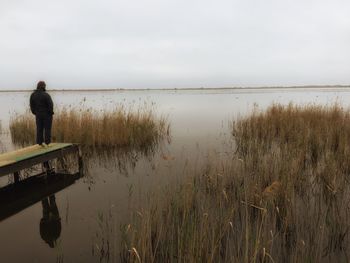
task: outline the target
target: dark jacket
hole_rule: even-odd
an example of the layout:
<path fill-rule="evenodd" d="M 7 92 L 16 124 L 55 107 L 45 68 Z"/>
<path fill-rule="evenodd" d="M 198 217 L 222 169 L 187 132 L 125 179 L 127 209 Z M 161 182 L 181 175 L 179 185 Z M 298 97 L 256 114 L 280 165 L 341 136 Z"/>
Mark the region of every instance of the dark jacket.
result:
<path fill-rule="evenodd" d="M 42 90 L 36 90 L 31 94 L 30 101 L 30 105 L 31 111 L 34 115 L 41 114 L 45 114 L 52 115 L 54 114 L 53 109 L 53 103 L 51 98 L 49 94 Z"/>

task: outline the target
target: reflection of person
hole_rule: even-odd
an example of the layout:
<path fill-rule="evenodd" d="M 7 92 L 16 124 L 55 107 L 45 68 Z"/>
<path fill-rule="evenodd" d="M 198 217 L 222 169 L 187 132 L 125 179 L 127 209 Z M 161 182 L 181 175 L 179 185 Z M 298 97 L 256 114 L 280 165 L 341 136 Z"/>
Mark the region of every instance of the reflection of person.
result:
<path fill-rule="evenodd" d="M 56 241 L 59 237 L 61 232 L 61 220 L 59 214 L 59 212 L 55 201 L 55 197 L 56 196 L 52 195 L 51 196 L 42 200 L 43 216 L 41 220 L 40 221 L 40 234 L 42 238 L 51 248 L 55 247 L 56 243 Z"/>
<path fill-rule="evenodd" d="M 37 89 L 31 94 L 30 101 L 30 105 L 31 111 L 36 117 L 36 144 L 42 145 L 44 141 L 43 135 L 45 131 L 45 144 L 49 144 L 51 141 L 51 132 L 52 122 L 53 108 L 53 104 L 52 100 L 50 96 L 46 91 L 46 83 L 43 81 L 39 81 L 37 85 Z"/>

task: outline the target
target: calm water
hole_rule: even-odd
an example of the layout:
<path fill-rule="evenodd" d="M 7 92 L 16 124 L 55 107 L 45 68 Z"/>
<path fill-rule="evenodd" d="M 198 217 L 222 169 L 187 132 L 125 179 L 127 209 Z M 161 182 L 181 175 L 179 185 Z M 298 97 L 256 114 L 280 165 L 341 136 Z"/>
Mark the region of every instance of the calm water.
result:
<path fill-rule="evenodd" d="M 56 107 L 91 107 L 98 110 L 109 110 L 119 104 L 136 106 L 145 102 L 155 103 L 158 115 L 167 116 L 171 126 L 171 139 L 163 142 L 153 153 L 146 155 L 136 152 L 132 152 L 92 159 L 89 163 L 89 175 L 71 182 L 56 189 L 55 200 L 39 201 L 24 209 L 17 205 L 16 215 L 0 217 L 0 242 L 1 262 L 75 262 L 118 261 L 119 229 L 120 225 L 126 223 L 131 211 L 142 207 L 148 192 L 161 188 L 165 184 L 181 181 L 186 174 L 197 167 L 201 167 L 201 163 L 211 156 L 224 156 L 232 150 L 230 134 L 230 122 L 237 117 L 249 114 L 253 108 L 264 109 L 272 103 L 321 104 L 325 105 L 337 102 L 347 107 L 350 105 L 350 89 L 299 89 L 229 90 L 163 91 L 59 92 L 51 92 Z M 30 93 L 18 92 L 0 94 L 0 117 L 2 129 L 0 147 L 2 152 L 14 149 L 7 130 L 10 117 L 17 113 L 22 113 L 27 110 Z M 57 218 L 55 225 L 47 226 L 42 219 L 48 210 Z M 33 185 L 33 193 L 41 193 L 40 182 Z M 2 187 L 8 183 L 8 178 L 4 177 L 0 179 Z M 111 257 L 109 258 L 100 250 L 105 251 L 109 247 Z"/>

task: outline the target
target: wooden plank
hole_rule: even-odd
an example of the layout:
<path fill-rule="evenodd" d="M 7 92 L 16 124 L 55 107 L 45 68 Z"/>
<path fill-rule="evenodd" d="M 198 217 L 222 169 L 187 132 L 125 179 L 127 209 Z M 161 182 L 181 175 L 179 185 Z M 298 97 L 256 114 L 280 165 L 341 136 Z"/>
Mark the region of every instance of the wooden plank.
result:
<path fill-rule="evenodd" d="M 20 170 L 28 168 L 34 165 L 58 158 L 61 158 L 68 154 L 75 153 L 79 151 L 78 145 L 67 143 L 63 144 L 57 143 L 47 148 L 37 149 L 42 146 L 34 147 L 32 146 L 22 149 L 9 153 L 3 154 L 7 156 L 2 158 L 5 158 L 0 160 L 3 161 L 2 166 L 0 166 L 0 176 L 11 174 Z"/>
<path fill-rule="evenodd" d="M 13 160 L 3 160 L 5 161 L 0 161 L 0 168 L 2 166 L 6 166 L 7 165 L 16 162 Z"/>
<path fill-rule="evenodd" d="M 36 156 L 40 155 L 60 149 L 73 145 L 70 143 L 53 143 L 46 147 L 43 147 L 39 145 L 35 145 L 27 147 L 21 149 L 6 153 L 0 155 L 0 167 L 8 164 L 11 163 L 23 160 Z"/>

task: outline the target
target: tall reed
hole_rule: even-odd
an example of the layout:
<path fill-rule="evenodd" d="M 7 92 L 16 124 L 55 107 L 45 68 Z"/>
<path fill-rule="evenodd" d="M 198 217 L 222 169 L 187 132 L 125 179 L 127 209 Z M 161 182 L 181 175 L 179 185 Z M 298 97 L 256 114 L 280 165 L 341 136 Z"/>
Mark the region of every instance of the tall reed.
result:
<path fill-rule="evenodd" d="M 350 112 L 337 105 L 326 107 L 313 105 L 297 106 L 291 104 L 287 106 L 273 105 L 263 112 L 255 111 L 248 117 L 233 122 L 232 134 L 236 142 L 235 154 L 228 160 L 219 159 L 212 162 L 181 184 L 173 186 L 151 195 L 147 206 L 135 213 L 129 224 L 122 228 L 123 237 L 121 259 L 128 262 L 321 262 L 346 262 L 349 251 L 350 207 L 350 185 L 349 181 L 350 163 Z"/>
<path fill-rule="evenodd" d="M 123 147 L 144 148 L 156 143 L 169 132 L 169 125 L 164 117 L 158 117 L 152 107 L 145 105 L 136 109 L 120 106 L 112 111 L 97 111 L 90 109 L 64 108 L 56 112 L 53 118 L 52 139 L 57 142 L 68 142 L 79 143 L 85 146 L 91 146 L 100 148 Z M 35 143 L 35 117 L 28 112 L 22 115 L 17 115 L 12 118 L 10 122 L 10 129 L 12 140 L 15 144 L 25 145 Z"/>

